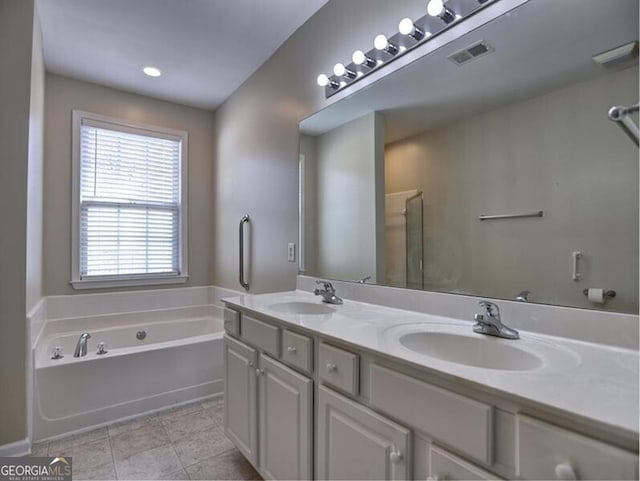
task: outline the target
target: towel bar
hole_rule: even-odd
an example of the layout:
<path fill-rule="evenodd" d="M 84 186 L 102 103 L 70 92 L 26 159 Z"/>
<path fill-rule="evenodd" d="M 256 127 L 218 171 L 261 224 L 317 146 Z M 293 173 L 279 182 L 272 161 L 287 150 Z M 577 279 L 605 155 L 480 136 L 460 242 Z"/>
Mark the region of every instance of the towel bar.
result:
<path fill-rule="evenodd" d="M 508 219 L 520 218 L 537 217 L 543 217 L 544 214 L 543 210 L 538 210 L 540 211 L 533 212 L 510 214 L 490 215 L 480 214 L 478 218 L 481 221 L 487 220 Z"/>

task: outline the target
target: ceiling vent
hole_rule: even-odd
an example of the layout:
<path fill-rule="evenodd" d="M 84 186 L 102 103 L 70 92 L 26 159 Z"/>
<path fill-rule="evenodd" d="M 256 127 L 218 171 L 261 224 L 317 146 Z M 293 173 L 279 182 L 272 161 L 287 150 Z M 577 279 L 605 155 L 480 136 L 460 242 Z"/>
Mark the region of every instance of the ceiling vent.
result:
<path fill-rule="evenodd" d="M 598 54 L 592 57 L 593 61 L 604 68 L 610 70 L 622 69 L 636 63 L 638 56 L 638 41 L 635 41 Z"/>
<path fill-rule="evenodd" d="M 461 66 L 473 60 L 493 52 L 494 50 L 487 42 L 483 40 L 450 55 L 447 58 L 459 66 Z"/>

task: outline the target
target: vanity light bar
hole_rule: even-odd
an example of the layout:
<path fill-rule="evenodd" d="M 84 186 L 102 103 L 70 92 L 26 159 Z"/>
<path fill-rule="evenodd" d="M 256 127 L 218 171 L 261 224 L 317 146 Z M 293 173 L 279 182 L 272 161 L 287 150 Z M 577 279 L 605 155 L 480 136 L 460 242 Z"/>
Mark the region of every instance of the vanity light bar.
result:
<path fill-rule="evenodd" d="M 463 19 L 467 18 L 486 6 L 500 0 L 477 0 L 473 2 L 458 2 L 458 11 L 446 5 L 447 0 L 427 0 L 427 14 L 414 21 L 409 18 L 402 19 L 398 26 L 399 32 L 388 38 L 383 33 L 375 37 L 373 48 L 368 51 L 356 50 L 352 57 L 352 62 L 348 64 L 336 63 L 333 70 L 333 75 L 320 74 L 317 78 L 317 84 L 325 89 L 325 98 L 328 98 L 360 79 L 397 58 L 436 35 L 440 34 Z"/>

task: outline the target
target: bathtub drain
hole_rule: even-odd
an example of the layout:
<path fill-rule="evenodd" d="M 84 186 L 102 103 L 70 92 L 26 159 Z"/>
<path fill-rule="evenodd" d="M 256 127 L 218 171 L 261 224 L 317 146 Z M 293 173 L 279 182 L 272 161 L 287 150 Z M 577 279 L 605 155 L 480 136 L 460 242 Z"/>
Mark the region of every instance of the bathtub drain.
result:
<path fill-rule="evenodd" d="M 140 330 L 141 331 L 137 331 L 136 336 L 137 339 L 140 340 L 144 340 L 146 337 L 146 331 Z"/>

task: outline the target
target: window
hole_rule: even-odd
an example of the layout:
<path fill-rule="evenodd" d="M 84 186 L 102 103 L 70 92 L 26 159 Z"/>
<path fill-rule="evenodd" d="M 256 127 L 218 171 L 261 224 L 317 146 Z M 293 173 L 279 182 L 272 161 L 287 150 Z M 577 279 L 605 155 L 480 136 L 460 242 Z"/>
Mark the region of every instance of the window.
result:
<path fill-rule="evenodd" d="M 89 113 L 74 111 L 73 116 L 73 183 L 73 231 L 72 282 L 73 288 L 86 288 L 186 282 L 186 167 L 187 133 L 156 127 L 137 125 Z"/>

